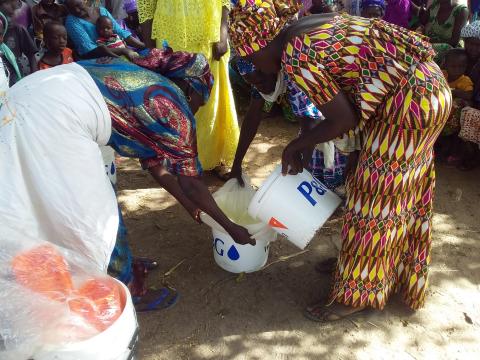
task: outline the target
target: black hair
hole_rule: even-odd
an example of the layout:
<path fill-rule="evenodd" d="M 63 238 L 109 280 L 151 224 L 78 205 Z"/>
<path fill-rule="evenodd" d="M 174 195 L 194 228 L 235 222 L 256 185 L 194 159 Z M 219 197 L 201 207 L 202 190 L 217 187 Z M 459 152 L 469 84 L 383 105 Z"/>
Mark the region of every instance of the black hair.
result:
<path fill-rule="evenodd" d="M 463 58 L 467 60 L 468 62 L 468 56 L 464 48 L 454 48 L 449 50 L 448 50 L 446 54 L 445 55 L 445 62 L 446 62 L 450 59 L 456 58 L 454 59 L 458 60 L 461 58 Z"/>
<path fill-rule="evenodd" d="M 102 22 L 103 21 L 107 20 L 111 23 L 113 24 L 112 20 L 107 16 L 99 16 L 96 22 L 96 24 L 98 24 Z"/>
<path fill-rule="evenodd" d="M 61 22 L 55 21 L 50 21 L 46 23 L 43 29 L 43 34 L 44 38 L 48 38 L 50 34 L 54 31 L 54 28 L 59 26 L 64 28 L 64 26 Z"/>

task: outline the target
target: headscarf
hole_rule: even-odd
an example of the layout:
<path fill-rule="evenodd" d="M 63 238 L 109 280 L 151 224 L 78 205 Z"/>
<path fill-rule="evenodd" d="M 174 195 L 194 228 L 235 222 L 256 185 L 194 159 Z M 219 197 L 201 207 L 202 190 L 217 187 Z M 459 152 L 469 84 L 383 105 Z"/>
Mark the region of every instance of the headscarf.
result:
<path fill-rule="evenodd" d="M 464 27 L 461 31 L 461 37 L 464 38 L 473 38 L 480 39 L 480 20 L 472 22 Z"/>
<path fill-rule="evenodd" d="M 247 56 L 263 48 L 279 34 L 284 27 L 298 12 L 300 7 L 296 0 L 240 0 L 232 9 L 230 13 L 230 41 L 240 56 Z"/>
<path fill-rule="evenodd" d="M 372 6 L 377 6 L 385 10 L 385 0 L 362 0 L 361 4 L 361 8 L 363 9 Z"/>
<path fill-rule="evenodd" d="M 2 44 L 0 44 L 0 50 L 3 54 L 7 60 L 12 66 L 17 76 L 17 80 L 20 80 L 22 77 L 15 56 L 11 50 L 6 44 L 2 42 Z M 0 21 L 3 23 L 4 27 L 3 36 L 5 36 L 9 26 L 7 18 L 1 11 L 0 14 Z"/>
<path fill-rule="evenodd" d="M 160 74 L 170 79 L 181 79 L 188 83 L 193 89 L 203 97 L 205 104 L 208 101 L 214 80 L 210 70 L 208 62 L 204 55 L 184 52 L 174 52 L 171 48 L 167 47 L 163 49 L 152 49 L 147 56 L 136 58 L 133 62 L 140 66 L 147 68 Z"/>

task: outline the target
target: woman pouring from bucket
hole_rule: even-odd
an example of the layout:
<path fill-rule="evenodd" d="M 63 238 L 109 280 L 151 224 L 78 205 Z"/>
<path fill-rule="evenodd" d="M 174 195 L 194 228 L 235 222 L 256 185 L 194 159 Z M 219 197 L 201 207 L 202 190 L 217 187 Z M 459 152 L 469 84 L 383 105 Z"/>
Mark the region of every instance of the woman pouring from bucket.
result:
<path fill-rule="evenodd" d="M 317 304 L 306 309 L 305 316 L 316 321 L 331 321 L 338 320 L 367 308 L 383 309 L 391 295 L 400 290 L 409 308 L 418 309 L 424 305 L 429 270 L 432 226 L 432 206 L 435 177 L 433 158 L 433 145 L 449 115 L 451 104 L 451 93 L 441 71 L 433 61 L 434 52 L 425 37 L 377 19 L 367 19 L 332 13 L 306 17 L 288 27 L 284 27 L 290 16 L 298 11 L 295 0 L 240 0 L 230 14 L 230 39 L 237 53 L 253 62 L 257 69 L 266 73 L 277 73 L 283 69 L 287 75 L 310 99 L 327 119 L 311 130 L 303 133 L 286 147 L 282 156 L 283 175 L 300 173 L 306 165 L 302 156 L 306 149 L 348 133 L 361 135 L 362 148 L 354 175 L 347 179 L 347 197 L 342 234 L 342 247 L 333 277 L 333 285 L 328 304 Z"/>

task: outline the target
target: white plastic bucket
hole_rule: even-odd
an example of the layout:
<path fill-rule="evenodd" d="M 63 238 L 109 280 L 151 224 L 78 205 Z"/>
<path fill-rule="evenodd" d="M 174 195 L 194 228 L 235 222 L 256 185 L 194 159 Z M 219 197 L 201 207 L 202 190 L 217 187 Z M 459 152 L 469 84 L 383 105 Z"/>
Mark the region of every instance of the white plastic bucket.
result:
<path fill-rule="evenodd" d="M 201 220 L 212 228 L 213 242 L 213 253 L 216 263 L 225 270 L 233 273 L 252 272 L 259 270 L 265 265 L 268 259 L 269 249 L 269 243 L 275 239 L 277 235 L 269 226 L 252 218 L 248 213 L 248 207 L 255 194 L 255 190 L 249 185 L 247 180 L 245 187 L 240 187 L 235 179 L 231 179 L 221 188 L 212 195 L 218 205 L 231 221 L 245 227 L 256 241 L 256 245 L 253 246 L 249 244 L 243 245 L 235 243 L 231 236 L 215 221 L 207 214 L 201 212 Z"/>
<path fill-rule="evenodd" d="M 128 360 L 133 358 L 138 338 L 138 327 L 135 309 L 128 289 L 122 282 L 116 281 L 121 285 L 125 299 L 125 306 L 121 315 L 111 326 L 101 333 L 87 340 L 69 344 L 61 347 L 45 347 L 35 354 L 33 360 L 91 360 L 95 359 L 110 360 Z"/>
<path fill-rule="evenodd" d="M 285 236 L 288 240 L 301 249 L 305 248 L 312 239 L 316 232 L 328 219 L 340 204 L 341 199 L 315 178 L 306 170 L 299 174 L 282 176 L 280 166 L 274 170 L 254 196 L 249 206 L 248 211 L 251 216 L 267 224 L 280 234 Z"/>
<path fill-rule="evenodd" d="M 242 245 L 235 243 L 232 237 L 225 232 L 214 229 L 212 229 L 213 239 L 213 252 L 216 263 L 225 270 L 234 273 L 246 272 L 247 273 L 256 271 L 262 268 L 266 263 L 268 259 L 270 241 L 274 240 L 275 234 L 268 232 L 256 237 L 256 245 Z"/>

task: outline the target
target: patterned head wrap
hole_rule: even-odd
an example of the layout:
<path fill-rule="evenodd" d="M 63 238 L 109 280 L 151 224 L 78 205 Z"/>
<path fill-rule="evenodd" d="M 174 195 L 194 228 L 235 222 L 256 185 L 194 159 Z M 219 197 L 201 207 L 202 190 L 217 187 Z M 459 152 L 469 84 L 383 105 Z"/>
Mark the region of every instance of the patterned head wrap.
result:
<path fill-rule="evenodd" d="M 277 36 L 283 28 L 298 12 L 300 7 L 296 0 L 238 0 L 230 12 L 230 41 L 240 56 L 247 56 L 267 46 L 267 44 Z"/>
<path fill-rule="evenodd" d="M 464 38 L 475 38 L 480 40 L 480 21 L 474 21 L 464 27 L 461 31 L 461 37 Z"/>
<path fill-rule="evenodd" d="M 208 101 L 214 80 L 210 70 L 208 62 L 204 55 L 184 52 L 174 52 L 171 48 L 167 47 L 163 49 L 152 49 L 147 56 L 141 57 L 134 60 L 135 64 L 147 68 L 160 74 L 170 79 L 180 79 L 185 81 L 198 93 L 203 97 L 205 104 Z"/>
<path fill-rule="evenodd" d="M 372 6 L 377 6 L 385 10 L 386 6 L 385 5 L 385 0 L 362 0 L 361 5 L 361 9 L 366 8 Z"/>

